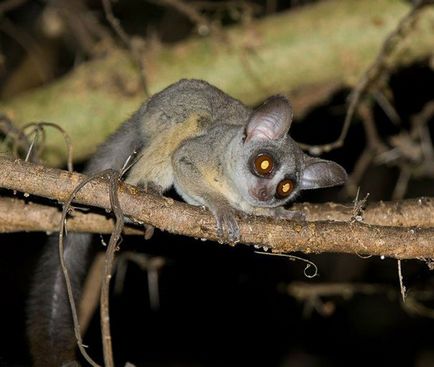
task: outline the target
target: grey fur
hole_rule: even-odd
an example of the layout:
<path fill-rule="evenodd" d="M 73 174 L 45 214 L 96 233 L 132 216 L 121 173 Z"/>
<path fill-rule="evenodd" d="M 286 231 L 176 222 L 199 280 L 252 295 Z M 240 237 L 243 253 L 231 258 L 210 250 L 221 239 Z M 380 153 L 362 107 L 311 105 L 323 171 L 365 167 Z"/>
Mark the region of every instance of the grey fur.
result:
<path fill-rule="evenodd" d="M 127 174 L 126 181 L 132 184 L 141 184 L 145 186 L 161 187 L 163 191 L 173 186 L 188 203 L 207 206 L 216 218 L 217 228 L 222 240 L 234 242 L 239 241 L 239 231 L 235 215 L 237 211 L 248 213 L 287 218 L 293 218 L 296 213 L 281 209 L 283 205 L 294 198 L 300 190 L 330 186 L 343 183 L 346 178 L 345 170 L 335 163 L 306 156 L 287 133 L 292 119 L 292 110 L 286 98 L 281 96 L 271 98 L 263 105 L 254 111 L 206 82 L 198 80 L 181 80 L 152 97 L 100 147 L 85 169 L 85 173 L 94 173 L 109 168 L 120 170 L 129 156 L 136 152 L 137 161 Z M 52 367 L 75 362 L 75 339 L 62 275 L 59 267 L 56 240 L 49 242 L 38 267 L 29 304 L 28 332 L 35 367 Z M 65 255 L 77 299 L 91 254 L 91 236 L 86 234 L 68 234 Z M 252 172 L 251 161 L 258 153 L 266 150 L 275 159 L 275 168 L 269 177 L 259 177 Z M 285 178 L 291 178 L 295 185 L 292 193 L 286 199 L 276 198 L 276 185 Z"/>

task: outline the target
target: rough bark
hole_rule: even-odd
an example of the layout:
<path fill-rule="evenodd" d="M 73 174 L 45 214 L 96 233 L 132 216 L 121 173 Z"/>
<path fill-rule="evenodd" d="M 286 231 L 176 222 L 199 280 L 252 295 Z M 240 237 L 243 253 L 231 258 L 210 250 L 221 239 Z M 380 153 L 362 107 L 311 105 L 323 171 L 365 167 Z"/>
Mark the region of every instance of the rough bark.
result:
<path fill-rule="evenodd" d="M 354 220 L 346 222 L 320 221 L 316 222 L 306 221 L 299 222 L 275 220 L 259 217 L 239 218 L 241 242 L 269 248 L 274 252 L 285 252 L 301 251 L 305 253 L 334 252 L 380 255 L 402 259 L 413 258 L 434 258 L 434 228 L 406 227 L 389 227 L 367 224 Z M 159 197 L 141 192 L 137 188 L 121 183 L 118 193 L 122 209 L 125 214 L 163 230 L 192 237 L 214 240 L 218 240 L 214 219 L 208 211 L 163 197 Z M 79 174 L 35 165 L 25 162 L 0 159 L 0 187 L 15 190 L 64 202 L 84 176 Z M 106 180 L 98 179 L 88 184 L 76 195 L 75 202 L 96 207 L 110 209 L 109 186 Z M 418 207 L 426 209 L 432 218 L 432 199 L 426 199 L 416 203 Z"/>
<path fill-rule="evenodd" d="M 402 200 L 390 202 L 379 202 L 368 204 L 363 213 L 360 220 L 369 225 L 403 227 L 412 227 L 427 228 L 434 227 L 434 198 L 423 198 Z M 0 198 L 0 233 L 24 232 L 38 232 L 42 231 L 49 232 L 58 231 L 62 212 L 56 207 L 39 204 L 15 198 Z M 347 205 L 334 203 L 315 204 L 309 203 L 295 203 L 292 208 L 305 214 L 307 221 L 335 221 L 348 222 L 353 220 L 353 207 L 351 203 Z M 85 232 L 109 234 L 114 230 L 112 218 L 105 215 L 73 209 L 69 214 L 66 228 L 70 232 Z M 130 235 L 144 235 L 144 231 L 136 228 L 131 228 L 127 225 L 124 229 L 124 233 Z"/>
<path fill-rule="evenodd" d="M 56 207 L 30 202 L 14 198 L 5 197 L 0 199 L 0 233 L 25 232 L 33 232 L 37 231 L 52 232 L 58 231 L 61 218 L 61 210 Z M 79 210 L 72 210 L 69 213 L 66 229 L 71 232 L 86 232 L 107 234 L 112 232 L 114 228 L 112 217 L 90 212 L 87 213 Z M 144 231 L 139 229 L 132 228 L 124 227 L 124 234 L 140 235 L 144 235 Z"/>

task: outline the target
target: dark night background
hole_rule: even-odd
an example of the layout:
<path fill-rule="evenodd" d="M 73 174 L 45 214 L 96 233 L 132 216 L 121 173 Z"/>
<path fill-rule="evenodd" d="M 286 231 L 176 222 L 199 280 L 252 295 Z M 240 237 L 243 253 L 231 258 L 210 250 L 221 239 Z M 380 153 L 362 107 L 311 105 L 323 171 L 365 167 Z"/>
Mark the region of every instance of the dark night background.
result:
<path fill-rule="evenodd" d="M 361 366 L 372 365 L 425 367 L 434 366 L 434 319 L 408 312 L 402 305 L 396 260 L 332 254 L 310 255 L 296 254 L 315 262 L 320 275 L 311 280 L 304 276 L 305 263 L 281 257 L 267 256 L 256 253 L 253 247 L 239 245 L 232 247 L 163 233 L 157 230 L 153 238 L 145 243 L 142 239 L 124 237 L 121 247 L 123 251 L 138 252 L 150 257 L 163 257 L 166 263 L 159 271 L 159 307 L 153 310 L 150 305 L 147 272 L 129 262 L 122 291 L 113 295 L 111 307 L 114 354 L 120 367 L 128 361 L 138 366 L 264 366 L 268 367 Z M 30 364 L 25 337 L 25 305 L 33 269 L 46 239 L 46 234 L 2 234 L 0 238 L 2 253 L 0 257 L 0 366 L 25 366 Z M 410 117 L 419 112 L 426 103 L 434 99 L 434 73 L 431 60 L 422 60 L 392 74 L 389 83 L 397 111 L 403 122 L 402 126 L 393 125 L 379 106 L 374 104 L 373 111 L 381 137 L 385 139 L 401 130 L 408 130 Z M 128 32 L 133 33 L 139 29 L 139 22 L 147 22 L 158 31 L 162 41 L 168 43 L 178 42 L 191 34 L 193 25 L 173 9 L 159 7 L 149 2 L 128 0 L 116 2 L 114 10 Z M 336 91 L 325 103 L 316 106 L 292 127 L 292 135 L 298 142 L 319 143 L 333 140 L 339 133 L 345 112 L 348 89 Z M 369 295 L 357 293 L 350 297 L 334 296 L 318 298 L 315 305 L 299 301 L 288 293 L 288 286 L 297 280 L 310 284 L 327 283 L 374 284 L 380 291 Z M 395 166 L 371 165 L 360 184 L 361 194 L 370 193 L 369 200 L 389 200 L 399 172 Z M 434 307 L 434 276 L 423 261 L 413 260 L 402 262 L 405 285 L 410 292 L 424 292 L 423 306 Z M 351 172 L 366 143 L 362 124 L 355 118 L 344 147 L 327 154 L 323 158 L 335 160 Z M 51 45 L 59 56 L 52 68 L 52 79 L 66 74 L 80 58 L 86 59 L 86 55 L 78 51 L 72 40 L 62 39 Z M 24 56 L 25 51 L 0 28 L 1 52 L 6 55 L 0 78 L 4 85 Z M 33 21 L 46 5 L 44 1 L 29 1 L 7 13 L 7 19 L 28 32 L 37 29 Z M 299 200 L 316 202 L 353 200 L 341 187 L 303 194 Z M 434 179 L 427 177 L 411 180 L 405 197 L 434 196 Z M 85 343 L 90 344 L 90 354 L 100 361 L 99 318 L 95 316 L 85 337 Z M 276 1 L 274 11 L 278 12 L 289 8 L 285 1 Z M 99 1 L 89 1 L 87 5 L 97 12 L 101 12 Z M 312 1 L 293 1 L 291 7 L 308 6 Z M 225 14 L 222 23 L 229 24 L 234 21 Z M 429 133 L 433 134 L 433 121 L 431 117 Z M 3 96 L 10 92 L 2 88 Z M 261 7 L 265 2 L 256 1 Z"/>

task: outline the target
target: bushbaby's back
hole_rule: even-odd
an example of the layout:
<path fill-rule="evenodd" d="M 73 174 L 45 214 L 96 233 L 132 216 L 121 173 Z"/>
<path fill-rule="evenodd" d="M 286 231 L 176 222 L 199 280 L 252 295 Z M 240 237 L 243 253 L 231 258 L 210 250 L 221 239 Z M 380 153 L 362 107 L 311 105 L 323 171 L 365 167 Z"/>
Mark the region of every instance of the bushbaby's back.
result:
<path fill-rule="evenodd" d="M 140 158 L 128 174 L 126 181 L 132 184 L 140 184 L 145 178 L 152 178 L 160 182 L 164 189 L 172 184 L 171 158 L 175 150 L 185 141 L 204 134 L 213 126 L 217 124 L 223 124 L 244 126 L 252 111 L 239 101 L 231 97 L 215 87 L 204 81 L 183 79 L 153 96 L 140 110 L 136 118 L 136 123 L 145 143 L 144 147 L 140 152 Z"/>
<path fill-rule="evenodd" d="M 183 79 L 156 94 L 143 106 L 142 121 L 142 128 L 147 129 L 147 134 L 157 129 L 161 131 L 166 125 L 171 125 L 185 122 L 191 119 L 192 115 L 200 116 L 202 123 L 202 127 L 218 123 L 222 123 L 234 125 L 245 125 L 245 124 L 252 110 L 217 88 L 204 81 L 192 79 L 191 80 Z"/>

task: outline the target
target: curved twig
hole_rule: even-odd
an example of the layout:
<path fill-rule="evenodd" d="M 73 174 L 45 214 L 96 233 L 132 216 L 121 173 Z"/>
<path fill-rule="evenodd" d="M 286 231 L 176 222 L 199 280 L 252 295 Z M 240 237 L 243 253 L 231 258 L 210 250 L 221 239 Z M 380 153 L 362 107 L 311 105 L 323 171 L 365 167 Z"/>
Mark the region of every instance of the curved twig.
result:
<path fill-rule="evenodd" d="M 321 145 L 311 145 L 299 143 L 300 147 L 313 155 L 319 155 L 325 152 L 328 152 L 334 149 L 342 147 L 350 126 L 352 120 L 359 104 L 363 96 L 367 90 L 387 68 L 387 60 L 399 44 L 402 39 L 406 37 L 414 24 L 417 20 L 420 13 L 423 8 L 428 5 L 428 2 L 418 0 L 410 10 L 399 22 L 396 28 L 386 38 L 377 56 L 373 62 L 362 75 L 359 81 L 350 94 L 348 98 L 349 102 L 341 132 L 338 138 L 333 142 Z"/>
<path fill-rule="evenodd" d="M 35 127 L 29 134 L 36 133 L 40 131 L 45 132 L 44 127 L 51 127 L 59 131 L 63 135 L 67 150 L 67 165 L 68 171 L 73 172 L 73 162 L 72 158 L 73 150 L 71 139 L 67 132 L 61 127 L 57 124 L 49 122 L 33 122 L 22 126 L 22 130 L 24 134 L 27 128 Z M 35 140 L 33 140 L 29 149 L 27 155 L 29 155 L 34 144 Z M 45 144 L 41 144 L 42 147 Z"/>

